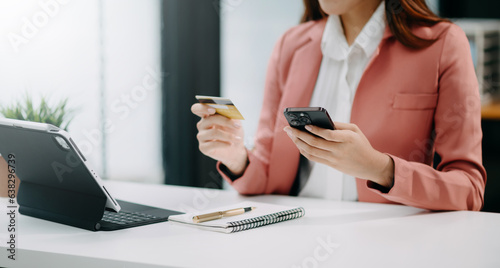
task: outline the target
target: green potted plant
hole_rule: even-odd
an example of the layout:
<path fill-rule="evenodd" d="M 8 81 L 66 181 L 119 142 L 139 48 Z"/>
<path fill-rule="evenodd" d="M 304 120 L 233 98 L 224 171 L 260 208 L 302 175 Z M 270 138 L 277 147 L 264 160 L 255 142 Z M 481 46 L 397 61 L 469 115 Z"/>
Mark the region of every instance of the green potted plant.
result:
<path fill-rule="evenodd" d="M 47 97 L 41 97 L 40 104 L 35 106 L 31 97 L 27 93 L 23 99 L 14 103 L 9 106 L 4 106 L 0 107 L 0 114 L 6 118 L 30 121 L 35 122 L 46 123 L 54 125 L 62 129 L 67 130 L 68 126 L 72 119 L 70 115 L 72 111 L 67 108 L 68 98 L 64 99 L 52 107 L 49 105 Z M 8 172 L 7 164 L 3 157 L 0 154 L 0 197 L 6 197 L 8 192 L 8 186 L 7 182 Z M 16 175 L 16 193 L 19 186 L 19 179 Z"/>

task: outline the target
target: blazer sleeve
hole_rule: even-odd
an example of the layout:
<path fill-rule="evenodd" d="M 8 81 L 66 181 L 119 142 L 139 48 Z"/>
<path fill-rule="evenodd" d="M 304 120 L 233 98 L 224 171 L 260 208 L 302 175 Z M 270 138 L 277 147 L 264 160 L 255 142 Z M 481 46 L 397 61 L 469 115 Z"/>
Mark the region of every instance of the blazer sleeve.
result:
<path fill-rule="evenodd" d="M 451 25 L 442 38 L 444 38 L 441 56 L 439 61 L 438 102 L 434 117 L 434 147 L 441 160 L 436 169 L 426 164 L 413 162 L 391 155 L 395 165 L 394 175 L 394 185 L 386 194 L 369 181 L 367 186 L 388 200 L 417 207 L 433 210 L 479 210 L 483 207 L 486 172 L 482 164 L 482 150 L 481 109 L 477 80 L 470 54 L 470 50 L 467 38 L 461 29 L 455 25 Z"/>
<path fill-rule="evenodd" d="M 253 150 L 247 150 L 248 156 L 248 165 L 242 176 L 238 178 L 230 178 L 227 173 L 227 170 L 221 163 L 217 163 L 217 169 L 224 179 L 241 194 L 253 195 L 258 194 L 268 194 L 272 193 L 266 190 L 269 178 L 268 174 L 270 154 L 274 138 L 274 132 L 276 121 L 276 107 L 278 107 L 282 96 L 282 91 L 279 70 L 279 66 L 281 54 L 281 50 L 285 37 L 286 33 L 277 42 L 271 55 L 268 67 L 265 84 L 264 98 L 255 140 L 255 145 Z"/>

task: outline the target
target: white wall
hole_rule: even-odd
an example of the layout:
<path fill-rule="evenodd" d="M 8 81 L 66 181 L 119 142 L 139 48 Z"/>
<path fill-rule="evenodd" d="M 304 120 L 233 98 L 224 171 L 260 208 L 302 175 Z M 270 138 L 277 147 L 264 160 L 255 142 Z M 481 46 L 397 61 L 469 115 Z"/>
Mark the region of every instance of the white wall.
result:
<path fill-rule="evenodd" d="M 105 15 L 106 75 L 108 118 L 112 122 L 114 129 L 108 136 L 107 140 L 108 162 L 108 172 L 111 179 L 163 182 L 163 174 L 161 150 L 161 13 L 160 0 L 106 0 Z"/>
<path fill-rule="evenodd" d="M 160 82 L 148 80 L 150 70 L 158 71 L 160 67 L 160 0 L 104 0 L 104 41 L 106 118 L 101 118 L 101 108 L 100 79 L 101 75 L 99 27 L 99 0 L 0 0 L 0 104 L 5 105 L 20 98 L 25 91 L 37 98 L 42 94 L 49 94 L 54 102 L 69 96 L 69 105 L 77 110 L 69 129 L 86 156 L 101 174 L 106 164 L 108 178 L 112 179 L 162 182 L 160 126 Z M 102 161 L 101 120 L 110 120 L 111 131 L 107 134 L 106 153 L 106 161 Z M 145 78 L 150 90 L 140 89 Z M 131 100 L 127 102 L 123 101 L 125 95 L 132 95 Z"/>
<path fill-rule="evenodd" d="M 437 14 L 439 14 L 439 9 L 438 11 L 439 5 L 439 0 L 426 0 L 427 4 L 431 10 Z"/>

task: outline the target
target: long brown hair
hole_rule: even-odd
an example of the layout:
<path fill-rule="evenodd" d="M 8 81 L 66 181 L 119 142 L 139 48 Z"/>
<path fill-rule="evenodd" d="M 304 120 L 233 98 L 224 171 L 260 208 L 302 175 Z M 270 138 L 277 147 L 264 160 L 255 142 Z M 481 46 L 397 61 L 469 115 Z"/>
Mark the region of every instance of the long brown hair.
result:
<path fill-rule="evenodd" d="M 425 48 L 434 43 L 438 39 L 424 39 L 417 36 L 411 31 L 411 28 L 416 25 L 423 26 L 431 26 L 447 20 L 439 17 L 431 11 L 424 0 L 385 0 L 385 13 L 389 28 L 397 40 L 407 47 L 415 49 Z M 305 11 L 300 22 L 305 22 L 313 20 L 318 20 L 328 16 L 321 8 L 318 0 L 303 0 L 305 7 Z"/>

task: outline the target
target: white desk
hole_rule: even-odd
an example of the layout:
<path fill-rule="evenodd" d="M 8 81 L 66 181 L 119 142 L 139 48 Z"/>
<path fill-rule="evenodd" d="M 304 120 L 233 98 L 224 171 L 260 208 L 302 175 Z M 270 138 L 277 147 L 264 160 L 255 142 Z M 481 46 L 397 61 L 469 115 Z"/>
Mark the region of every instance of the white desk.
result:
<path fill-rule="evenodd" d="M 6 267 L 139 267 L 399 267 L 500 267 L 500 214 L 477 212 L 452 212 L 432 213 L 411 207 L 353 202 L 338 202 L 282 196 L 243 197 L 234 192 L 181 187 L 114 182 L 107 182 L 108 188 L 116 198 L 176 210 L 192 208 L 199 210 L 208 209 L 248 200 L 295 206 L 303 206 L 306 210 L 306 217 L 299 219 L 233 234 L 225 234 L 201 230 L 168 222 L 110 232 L 93 232 L 20 215 L 18 215 L 18 249 L 16 261 L 7 260 L 6 247 L 7 218 L 4 212 L 0 218 L 0 266 Z M 3 208 L 7 199 L 3 199 Z"/>

